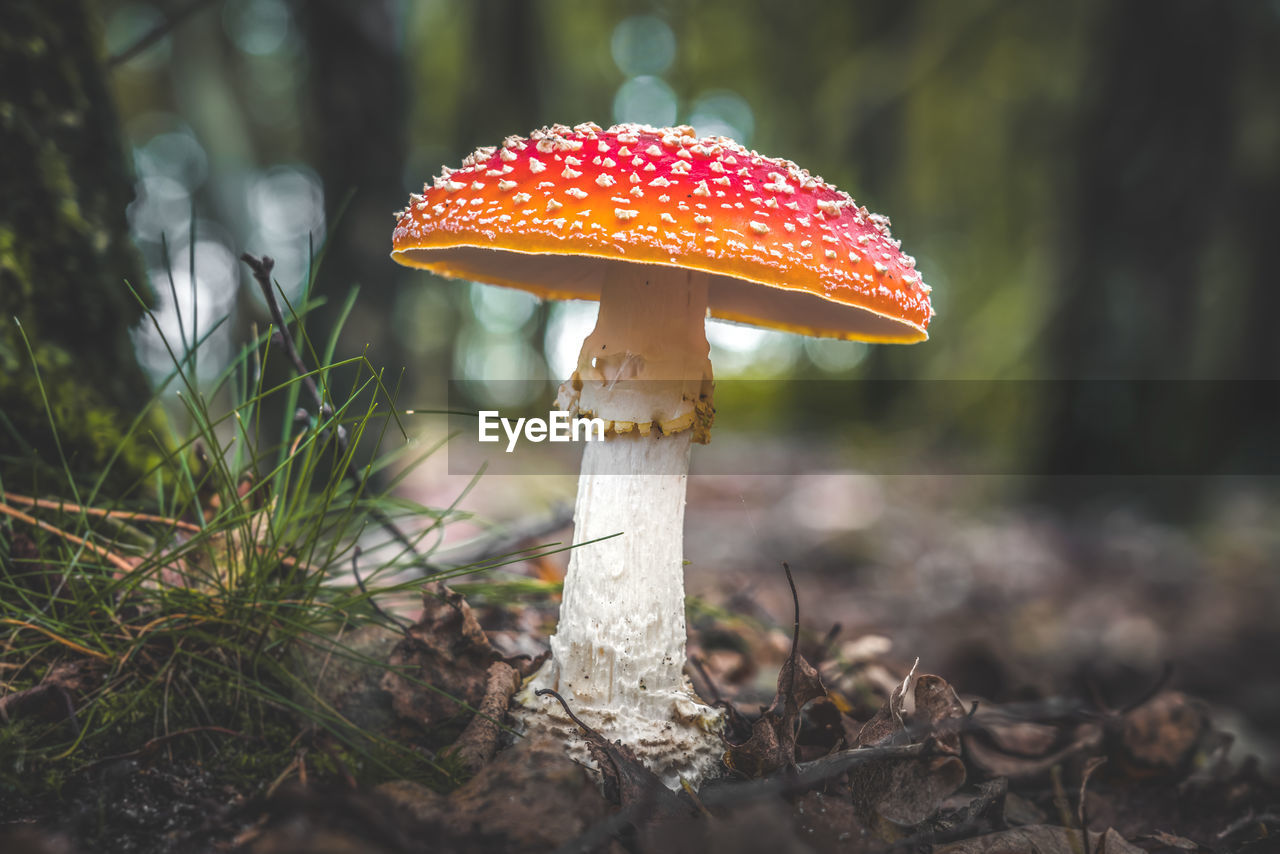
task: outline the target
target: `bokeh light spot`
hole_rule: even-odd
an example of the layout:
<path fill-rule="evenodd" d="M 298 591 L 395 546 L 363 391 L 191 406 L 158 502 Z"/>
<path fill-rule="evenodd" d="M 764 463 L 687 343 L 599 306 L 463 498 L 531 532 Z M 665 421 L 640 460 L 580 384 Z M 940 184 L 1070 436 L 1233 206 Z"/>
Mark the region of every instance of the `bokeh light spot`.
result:
<path fill-rule="evenodd" d="M 209 336 L 200 346 L 198 375 L 203 380 L 211 379 L 222 371 L 229 356 L 231 330 L 222 322 L 233 307 L 239 284 L 237 261 L 231 248 L 220 239 L 197 239 L 193 250 L 189 243 L 174 246 L 168 268 L 151 268 L 148 273 L 155 302 L 152 312 L 156 323 L 144 322 L 134 330 L 134 342 L 139 361 L 153 380 L 159 380 L 175 371 L 174 356 L 181 358 L 199 339 Z"/>
<path fill-rule="evenodd" d="M 560 380 L 568 379 L 576 367 L 583 342 L 595 326 L 598 313 L 598 303 L 593 301 L 566 301 L 552 303 L 544 340 L 544 351 L 551 376 Z"/>
<path fill-rule="evenodd" d="M 687 123 L 694 127 L 700 136 L 717 135 L 730 137 L 745 145 L 749 145 L 754 129 L 754 112 L 745 99 L 733 91 L 720 89 L 704 92 L 696 98 L 690 108 Z"/>
<path fill-rule="evenodd" d="M 454 359 L 456 375 L 467 384 L 468 392 L 477 398 L 479 402 L 500 407 L 526 405 L 546 393 L 539 383 L 547 378 L 545 363 L 536 350 L 520 336 L 491 334 L 478 325 L 468 325 L 456 339 Z"/>
<path fill-rule="evenodd" d="M 264 56 L 276 52 L 285 44 L 290 32 L 290 14 L 286 5 L 280 0 L 230 0 L 223 8 L 223 27 L 229 38 L 240 50 L 251 55 Z"/>
<path fill-rule="evenodd" d="M 324 228 L 323 192 L 319 178 L 309 169 L 293 166 L 278 166 L 265 171 L 250 184 L 248 199 L 249 212 L 256 225 L 268 238 L 277 239 L 297 238 Z"/>
<path fill-rule="evenodd" d="M 189 129 L 156 134 L 142 146 L 134 150 L 135 169 L 139 177 L 163 177 L 177 181 L 189 192 L 199 188 L 208 176 L 208 160 L 205 150 Z"/>
<path fill-rule="evenodd" d="M 717 378 L 748 374 L 759 377 L 780 376 L 793 367 L 800 349 L 799 336 L 772 330 L 708 319 L 706 329 L 713 369 Z"/>
<path fill-rule="evenodd" d="M 176 223 L 188 223 L 191 215 L 191 199 L 187 188 L 174 178 L 161 175 L 141 176 L 135 187 L 135 199 L 127 207 L 127 217 L 134 237 L 141 240 L 159 241 L 163 233 L 173 231 Z"/>
<path fill-rule="evenodd" d="M 667 69 L 675 58 L 676 42 L 674 34 L 666 22 L 652 15 L 637 15 L 625 19 L 618 23 L 613 31 L 611 41 L 611 53 L 618 68 L 629 77 L 659 74 Z"/>
<path fill-rule="evenodd" d="M 532 317 L 539 300 L 531 294 L 509 288 L 472 282 L 470 286 L 469 295 L 470 303 L 477 322 L 489 332 L 499 334 L 516 332 Z"/>
<path fill-rule="evenodd" d="M 676 94 L 665 81 L 653 76 L 639 76 L 628 80 L 621 86 L 615 96 L 613 108 L 615 122 L 623 123 L 640 123 L 663 127 L 674 125 L 678 110 Z"/>
<path fill-rule="evenodd" d="M 811 362 L 826 373 L 840 374 L 851 370 L 863 361 L 868 351 L 866 342 L 829 339 L 806 338 L 803 345 L 806 354 Z"/>

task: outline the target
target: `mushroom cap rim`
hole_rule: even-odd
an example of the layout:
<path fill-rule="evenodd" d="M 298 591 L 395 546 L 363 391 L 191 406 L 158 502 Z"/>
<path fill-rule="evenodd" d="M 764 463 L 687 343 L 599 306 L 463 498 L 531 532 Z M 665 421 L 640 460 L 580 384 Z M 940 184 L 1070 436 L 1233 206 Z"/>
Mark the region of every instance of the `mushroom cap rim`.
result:
<path fill-rule="evenodd" d="M 806 335 L 812 337 L 880 343 L 912 344 L 928 341 L 928 330 L 909 320 L 864 306 L 831 298 L 804 287 L 791 287 L 785 284 L 722 271 L 705 264 L 664 262 L 656 260 L 633 260 L 595 251 L 560 252 L 496 246 L 470 241 L 460 241 L 452 244 L 432 246 L 396 246 L 389 256 L 403 266 L 425 270 L 449 279 L 460 279 L 521 290 L 546 300 L 583 300 L 598 301 L 598 295 L 559 291 L 514 277 L 479 276 L 469 272 L 451 269 L 447 262 L 423 263 L 411 257 L 417 253 L 427 254 L 458 249 L 475 249 L 529 256 L 576 258 L 589 258 L 607 262 L 696 271 L 746 284 L 764 287 L 821 300 L 839 309 L 870 315 L 901 328 L 902 335 L 848 334 L 819 328 L 776 323 L 766 318 L 737 315 L 712 306 L 708 310 L 709 316 L 730 322 Z"/>

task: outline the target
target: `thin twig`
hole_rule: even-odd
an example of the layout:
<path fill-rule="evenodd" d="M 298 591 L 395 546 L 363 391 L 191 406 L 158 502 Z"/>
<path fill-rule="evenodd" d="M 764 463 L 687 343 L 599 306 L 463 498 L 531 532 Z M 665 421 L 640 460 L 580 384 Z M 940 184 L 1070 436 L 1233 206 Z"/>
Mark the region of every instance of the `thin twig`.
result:
<path fill-rule="evenodd" d="M 82 654 L 104 661 L 111 661 L 111 656 L 101 652 L 90 649 L 76 642 L 61 636 L 37 624 L 17 619 L 0 617 L 0 625 L 9 625 L 20 628 L 25 628 L 42 634 L 54 641 Z"/>
<path fill-rule="evenodd" d="M 1064 828 L 1070 829 L 1075 819 L 1070 809 L 1069 800 L 1063 785 L 1061 764 L 1056 764 L 1051 767 L 1050 772 L 1053 795 L 1052 801 L 1058 812 L 1058 817 Z M 1068 833 L 1067 838 L 1074 854 L 1085 854 L 1084 847 L 1077 844 L 1073 836 Z M 1087 846 L 1087 831 L 1085 835 Z"/>
<path fill-rule="evenodd" d="M 788 562 L 784 561 L 782 564 L 790 589 L 793 600 L 794 617 L 793 626 L 793 633 L 791 657 L 794 658 L 798 648 L 800 628 L 800 610 L 798 598 L 798 594 Z"/>
<path fill-rule="evenodd" d="M 720 703 L 723 698 L 710 674 L 706 670 L 704 661 L 701 656 L 695 655 L 690 658 L 691 662 L 704 683 L 706 689 L 710 695 L 713 705 Z"/>
<path fill-rule="evenodd" d="M 1085 762 L 1081 780 L 1078 799 L 1078 817 L 1082 834 L 1084 854 L 1092 854 L 1089 836 L 1089 817 L 1087 805 L 1087 787 L 1093 771 L 1107 762 L 1107 757 L 1093 757 Z"/>
<path fill-rule="evenodd" d="M 199 11 L 203 6 L 210 5 L 214 0 L 192 0 L 175 10 L 143 35 L 128 47 L 108 58 L 105 63 L 109 68 L 125 63 L 142 53 L 172 31 L 187 18 Z"/>
<path fill-rule="evenodd" d="M 703 816 L 708 819 L 713 819 L 714 817 L 699 797 L 696 790 L 690 782 L 682 777 L 680 781 L 683 790 Z"/>
<path fill-rule="evenodd" d="M 931 740 L 914 744 L 877 747 L 865 747 L 833 754 L 811 762 L 798 764 L 794 773 L 779 774 L 766 778 L 721 784 L 700 794 L 701 808 L 707 810 L 717 807 L 739 808 L 751 801 L 776 797 L 799 786 L 811 787 L 845 773 L 853 767 L 870 762 L 916 760 L 932 756 L 935 746 Z M 633 803 L 592 826 L 576 837 L 567 841 L 557 849 L 556 854 L 576 854 L 598 850 L 639 818 L 646 804 Z"/>
<path fill-rule="evenodd" d="M 1252 825 L 1280 824 L 1280 813 L 1265 812 L 1260 814 L 1255 814 L 1251 808 L 1245 815 L 1234 821 L 1216 835 L 1218 839 L 1224 839 Z"/>
<path fill-rule="evenodd" d="M 369 605 L 377 614 L 390 623 L 407 632 L 411 624 L 400 620 L 383 609 L 374 599 L 367 589 L 359 571 L 358 560 L 362 553 L 362 549 L 357 544 L 353 551 L 351 563 L 353 577 L 359 590 L 366 598 Z"/>
<path fill-rule="evenodd" d="M 74 503 L 29 497 L 11 492 L 6 492 L 5 500 L 24 505 L 70 513 L 82 513 L 86 515 L 132 522 L 151 522 L 161 524 L 199 534 L 202 530 L 198 525 L 169 517 L 132 511 L 106 509 L 84 506 Z"/>
<path fill-rule="evenodd" d="M 268 256 L 257 258 L 245 252 L 240 258 L 250 269 L 265 299 L 286 354 L 320 414 L 330 409 L 302 359 L 291 335 L 276 297 L 271 277 L 275 262 Z M 409 552 L 415 557 L 413 563 L 431 574 L 436 574 L 442 571 L 425 560 L 418 552 L 414 543 L 385 512 L 373 506 L 370 512 L 375 521 Z M 348 457 L 349 442 L 346 432 L 339 426 L 333 433 L 342 457 Z M 356 484 L 363 485 L 365 479 L 355 468 L 354 458 L 350 458 L 345 474 Z"/>
<path fill-rule="evenodd" d="M 286 354 L 292 363 L 300 379 L 318 407 L 323 410 L 327 405 L 301 357 L 297 349 L 276 299 L 271 277 L 275 261 L 267 255 L 259 259 L 245 252 L 240 259 L 249 266 L 264 296 Z"/>
<path fill-rule="evenodd" d="M 35 518 L 8 506 L 0 502 L 0 513 L 7 515 L 52 534 L 73 544 L 85 548 L 115 566 L 124 573 L 131 573 L 137 568 L 124 558 L 105 548 L 94 544 L 87 540 L 62 530 L 51 524 Z"/>
<path fill-rule="evenodd" d="M 599 735 L 598 733 L 578 718 L 570 708 L 567 702 L 559 693 L 552 689 L 539 689 L 535 691 L 535 695 L 539 697 L 549 695 L 559 702 L 564 711 L 574 724 L 578 726 L 586 735 L 591 736 Z"/>
<path fill-rule="evenodd" d="M 795 686 L 800 632 L 800 606 L 797 589 L 788 562 L 783 561 L 782 565 L 788 582 L 793 600 L 794 616 L 792 644 L 788 660 L 790 666 L 788 703 L 794 703 L 796 690 Z M 799 722 L 798 717 L 794 725 L 798 730 Z"/>

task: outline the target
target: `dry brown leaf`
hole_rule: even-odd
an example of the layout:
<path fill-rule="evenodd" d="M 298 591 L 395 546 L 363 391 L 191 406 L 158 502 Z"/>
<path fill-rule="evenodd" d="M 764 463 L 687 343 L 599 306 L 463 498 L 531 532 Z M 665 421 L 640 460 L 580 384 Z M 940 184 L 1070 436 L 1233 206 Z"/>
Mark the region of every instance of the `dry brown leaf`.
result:
<path fill-rule="evenodd" d="M 816 851 L 865 850 L 862 842 L 866 827 L 859 820 L 847 795 L 835 796 L 818 791 L 810 791 L 797 798 L 792 820 L 800 836 Z"/>
<path fill-rule="evenodd" d="M 827 693 L 817 670 L 799 652 L 799 605 L 789 566 L 783 562 L 796 606 L 794 630 L 791 639 L 790 652 L 779 673 L 775 698 L 772 704 L 752 726 L 751 736 L 744 744 L 729 746 L 724 762 L 727 766 L 749 777 L 764 776 L 782 768 L 794 768 L 796 763 L 796 743 L 802 711 L 807 704 Z"/>
<path fill-rule="evenodd" d="M 725 761 L 729 767 L 749 777 L 761 777 L 781 768 L 794 766 L 796 759 L 796 742 L 802 709 L 812 700 L 825 696 L 825 690 L 817 671 L 798 652 L 794 652 L 780 670 L 774 702 L 752 725 L 752 734 L 744 744 L 730 746 Z"/>
<path fill-rule="evenodd" d="M 804 762 L 817 759 L 843 747 L 846 742 L 845 716 L 830 698 L 820 697 L 810 703 L 805 711 L 804 720 L 797 742 L 798 761 Z"/>
<path fill-rule="evenodd" d="M 997 778 L 979 783 L 965 791 L 958 791 L 946 798 L 932 824 L 935 831 L 953 831 L 957 828 L 963 829 L 966 836 L 972 836 L 984 830 L 990 831 L 1007 827 L 1005 816 L 1009 795 L 1007 778 Z"/>
<path fill-rule="evenodd" d="M 1141 705 L 1125 713 L 1121 731 L 1122 746 L 1127 768 L 1134 776 L 1159 776 L 1179 774 L 1188 769 L 1200 740 L 1210 728 L 1209 715 L 1203 704 L 1177 691 L 1164 691 Z"/>
<path fill-rule="evenodd" d="M 100 683 L 106 667 L 104 662 L 94 659 L 83 658 L 58 663 L 51 666 L 40 683 L 32 687 L 0 696 L 0 724 L 26 717 L 36 717 L 44 721 L 74 720 L 77 708 L 84 695 Z"/>
<path fill-rule="evenodd" d="M 1084 849 L 1079 831 L 1058 826 L 1034 825 L 985 835 L 935 848 L 933 854 L 1079 854 Z M 1103 833 L 1090 832 L 1088 850 L 1093 854 L 1143 854 L 1142 849 L 1134 846 L 1113 830 L 1109 829 Z"/>
<path fill-rule="evenodd" d="M 878 713 L 860 729 L 855 742 L 860 746 L 876 746 L 932 740 L 933 752 L 915 759 L 877 761 L 849 770 L 849 780 L 854 802 L 864 816 L 876 815 L 896 825 L 909 826 L 923 822 L 937 811 L 941 803 L 964 783 L 966 776 L 964 764 L 959 758 L 958 726 L 968 715 L 950 684 L 933 674 L 916 674 L 914 667 Z"/>
<path fill-rule="evenodd" d="M 407 780 L 383 784 L 376 789 L 423 823 L 441 828 L 438 836 L 420 841 L 425 851 L 552 851 L 606 819 L 612 811 L 589 772 L 569 758 L 559 741 L 543 737 L 519 739 L 513 746 L 500 752 L 455 792 L 446 797 Z"/>
<path fill-rule="evenodd" d="M 749 778 L 763 777 L 785 765 L 785 759 L 781 749 L 777 732 L 778 722 L 765 714 L 751 724 L 751 734 L 748 740 L 740 745 L 731 745 L 726 753 L 725 764 L 732 769 Z"/>
<path fill-rule="evenodd" d="M 469 605 L 462 595 L 437 582 L 424 591 L 422 616 L 392 651 L 389 660 L 390 668 L 381 681 L 382 687 L 390 694 L 395 712 L 402 717 L 430 728 L 456 722 L 470 714 L 485 698 L 489 666 L 503 658 L 490 643 Z M 524 659 L 506 661 L 521 674 L 532 663 Z M 398 671 L 407 669 L 412 679 Z"/>
<path fill-rule="evenodd" d="M 959 758 L 951 756 L 936 756 L 931 758 L 877 763 L 849 776 L 855 803 L 867 805 L 879 816 L 897 825 L 908 827 L 920 824 L 936 813 L 944 800 L 964 784 L 966 777 L 964 764 Z"/>
<path fill-rule="evenodd" d="M 964 755 L 971 765 L 992 776 L 1002 776 L 1017 780 L 1037 776 L 1071 757 L 1080 757 L 1097 754 L 1102 750 L 1106 735 L 1104 725 L 1097 721 L 1064 720 L 1058 723 L 1049 723 L 1028 721 L 998 706 L 980 705 L 962 737 Z"/>
<path fill-rule="evenodd" d="M 1201 846 L 1194 841 L 1181 836 L 1162 831 L 1153 831 L 1155 832 L 1139 838 L 1152 840 L 1164 846 L 1176 849 L 1192 851 L 1199 850 Z"/>
<path fill-rule="evenodd" d="M 929 735 L 953 752 L 959 752 L 958 728 L 954 725 L 967 718 L 967 711 L 950 685 L 940 677 L 930 674 L 916 674 L 914 667 L 878 712 L 859 731 L 855 741 L 858 746 L 872 746 L 922 740 Z"/>

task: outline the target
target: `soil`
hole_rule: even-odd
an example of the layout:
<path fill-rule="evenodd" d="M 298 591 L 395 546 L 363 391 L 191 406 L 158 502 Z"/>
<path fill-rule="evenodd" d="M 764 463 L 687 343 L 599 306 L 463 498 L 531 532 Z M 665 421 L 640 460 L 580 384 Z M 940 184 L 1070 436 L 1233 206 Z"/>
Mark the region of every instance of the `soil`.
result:
<path fill-rule="evenodd" d="M 545 741 L 517 739 L 396 676 L 353 673 L 334 680 L 332 702 L 365 708 L 370 724 L 452 756 L 467 770 L 459 788 L 441 792 L 404 779 L 363 786 L 317 770 L 232 786 L 208 769 L 153 751 L 95 766 L 65 784 L 58 798 L 0 800 L 0 852 L 335 851 L 902 851 L 995 852 L 1268 851 L 1280 830 L 1280 790 L 1275 783 L 1280 735 L 1280 683 L 1274 670 L 1280 553 L 1276 505 L 1266 493 L 1245 487 L 1216 497 L 1217 512 L 1192 526 L 1155 521 L 1117 504 L 1066 515 L 975 497 L 973 486 L 908 479 L 826 481 L 809 477 L 737 482 L 692 479 L 689 530 L 750 530 L 751 537 L 690 536 L 691 656 L 698 691 L 730 708 L 725 777 L 692 792 L 670 793 L 604 733 L 590 733 L 597 765 L 588 770 Z M 501 710 L 554 622 L 556 602 L 485 603 L 432 586 L 407 633 L 362 639 L 361 643 L 485 710 Z M 809 497 L 830 493 L 846 503 L 824 519 L 789 510 Z M 775 554 L 787 558 L 796 584 L 793 596 Z M 801 630 L 793 635 L 792 614 L 798 600 Z"/>

